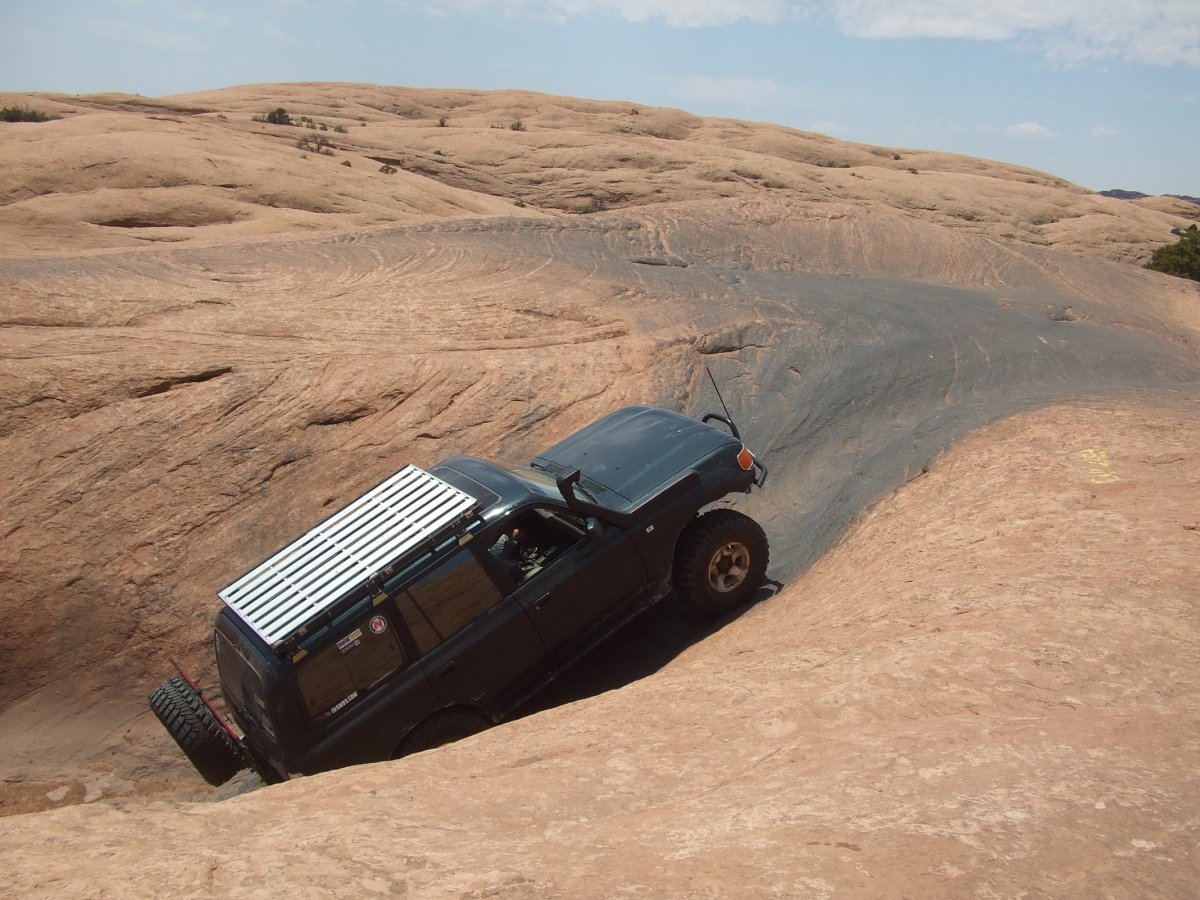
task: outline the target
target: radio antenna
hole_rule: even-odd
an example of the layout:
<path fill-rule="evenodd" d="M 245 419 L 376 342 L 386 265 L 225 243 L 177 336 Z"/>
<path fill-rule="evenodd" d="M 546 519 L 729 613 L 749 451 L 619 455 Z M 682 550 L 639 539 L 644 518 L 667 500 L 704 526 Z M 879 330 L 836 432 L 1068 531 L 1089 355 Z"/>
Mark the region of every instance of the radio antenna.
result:
<path fill-rule="evenodd" d="M 705 368 L 712 383 L 727 418 L 732 426 L 732 418 L 709 366 L 706 363 Z"/>

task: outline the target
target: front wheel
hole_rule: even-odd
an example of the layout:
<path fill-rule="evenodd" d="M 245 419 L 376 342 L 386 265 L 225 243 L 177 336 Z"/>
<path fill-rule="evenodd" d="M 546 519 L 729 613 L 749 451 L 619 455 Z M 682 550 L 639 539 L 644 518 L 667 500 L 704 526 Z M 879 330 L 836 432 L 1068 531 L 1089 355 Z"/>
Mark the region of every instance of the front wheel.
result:
<path fill-rule="evenodd" d="M 685 606 L 694 614 L 708 618 L 715 617 L 748 601 L 765 577 L 769 554 L 768 540 L 762 529 L 754 520 L 734 510 L 720 509 L 711 511 L 693 520 L 685 527 L 676 549 L 673 571 L 673 583 Z"/>

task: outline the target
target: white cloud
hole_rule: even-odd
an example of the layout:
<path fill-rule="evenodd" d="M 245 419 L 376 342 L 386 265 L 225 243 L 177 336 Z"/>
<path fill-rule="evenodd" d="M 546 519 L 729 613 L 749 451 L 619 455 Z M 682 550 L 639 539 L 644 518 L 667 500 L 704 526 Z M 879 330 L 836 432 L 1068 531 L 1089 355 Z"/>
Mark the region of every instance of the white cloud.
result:
<path fill-rule="evenodd" d="M 822 121 L 811 124 L 806 130 L 817 133 L 839 137 L 847 137 L 850 133 L 850 128 L 844 124 L 834 121 Z"/>
<path fill-rule="evenodd" d="M 1120 133 L 1119 130 L 1113 127 L 1105 125 L 1097 125 L 1090 130 L 1090 135 L 1093 137 L 1105 137 L 1114 136 Z"/>
<path fill-rule="evenodd" d="M 1036 122 L 1024 122 L 1007 126 L 1004 130 L 1006 134 L 1012 137 L 1027 138 L 1051 138 L 1056 137 L 1056 132 Z"/>
<path fill-rule="evenodd" d="M 952 38 L 997 41 L 1018 41 L 1059 62 L 1073 63 L 1091 60 L 1120 59 L 1143 64 L 1200 66 L 1200 2 L 1196 0 L 890 0 L 432 0 L 420 4 L 413 0 L 396 1 L 435 14 L 493 9 L 510 14 L 545 15 L 560 19 L 592 15 L 615 15 L 632 22 L 660 21 L 675 27 L 723 26 L 740 22 L 771 24 L 804 19 L 816 14 L 828 15 L 842 33 L 855 37 L 881 39 L 912 38 Z"/>
<path fill-rule="evenodd" d="M 262 33 L 267 37 L 273 40 L 294 45 L 299 43 L 298 39 L 289 33 L 272 24 L 268 23 L 262 26 Z"/>
<path fill-rule="evenodd" d="M 870 38 L 946 37 L 991 40 L 1022 39 L 1047 56 L 1065 63 L 1116 58 L 1144 64 L 1200 66 L 1200 3 L 1192 0 L 1013 0 L 826 0 L 841 31 L 852 36 Z"/>
<path fill-rule="evenodd" d="M 679 99 L 758 105 L 769 105 L 783 102 L 791 98 L 791 91 L 771 80 L 742 77 L 691 76 L 671 80 L 669 89 L 672 96 Z"/>
<path fill-rule="evenodd" d="M 773 23 L 805 14 L 808 5 L 788 0 L 442 0 L 421 6 L 435 15 L 448 8 L 459 11 L 475 11 L 494 6 L 508 13 L 546 14 L 561 19 L 590 15 L 615 15 L 634 23 L 657 20 L 674 27 L 707 27 L 728 25 L 741 22 Z"/>
<path fill-rule="evenodd" d="M 86 19 L 85 24 L 89 31 L 100 39 L 130 43 L 153 50 L 200 51 L 207 49 L 207 44 L 188 35 L 165 31 L 136 23 L 94 17 Z"/>
<path fill-rule="evenodd" d="M 222 14 L 215 14 L 201 8 L 192 8 L 182 12 L 182 18 L 186 21 L 201 24 L 207 24 L 225 27 L 231 24 L 232 20 L 230 16 Z"/>

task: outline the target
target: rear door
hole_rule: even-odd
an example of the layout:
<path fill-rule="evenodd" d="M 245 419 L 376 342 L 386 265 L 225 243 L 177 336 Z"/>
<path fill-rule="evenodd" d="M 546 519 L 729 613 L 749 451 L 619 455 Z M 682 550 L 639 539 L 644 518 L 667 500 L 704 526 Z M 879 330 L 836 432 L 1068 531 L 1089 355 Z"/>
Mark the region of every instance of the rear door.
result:
<path fill-rule="evenodd" d="M 421 653 L 421 663 L 430 685 L 443 705 L 462 704 L 477 706 L 492 716 L 503 712 L 545 671 L 545 648 L 523 606 L 512 596 L 505 596 L 468 548 L 464 547 L 393 597 Z"/>

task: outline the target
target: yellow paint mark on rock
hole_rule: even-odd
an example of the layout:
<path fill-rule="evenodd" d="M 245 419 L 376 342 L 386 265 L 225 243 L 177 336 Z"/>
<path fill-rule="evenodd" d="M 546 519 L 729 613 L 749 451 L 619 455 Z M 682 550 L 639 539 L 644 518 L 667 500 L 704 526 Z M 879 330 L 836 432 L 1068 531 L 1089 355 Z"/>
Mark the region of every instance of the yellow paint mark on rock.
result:
<path fill-rule="evenodd" d="M 1107 452 L 1099 449 L 1085 449 L 1078 454 L 1087 466 L 1090 482 L 1094 484 L 1102 484 L 1115 482 L 1120 480 L 1119 476 L 1111 470 L 1111 462 Z"/>

